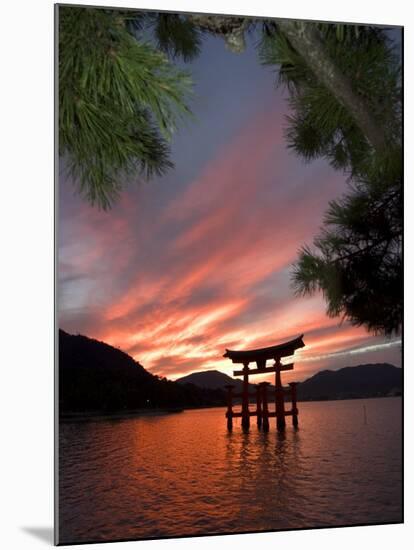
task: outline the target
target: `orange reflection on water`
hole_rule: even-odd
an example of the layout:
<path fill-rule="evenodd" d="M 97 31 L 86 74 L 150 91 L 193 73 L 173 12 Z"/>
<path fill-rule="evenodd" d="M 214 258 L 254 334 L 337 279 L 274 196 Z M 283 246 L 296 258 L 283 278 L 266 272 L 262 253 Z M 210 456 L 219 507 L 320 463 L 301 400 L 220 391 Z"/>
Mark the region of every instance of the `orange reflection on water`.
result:
<path fill-rule="evenodd" d="M 60 435 L 60 543 L 121 539 L 255 531 L 401 521 L 401 398 L 377 399 L 311 403 L 299 403 L 299 431 L 288 425 L 285 433 L 277 433 L 272 419 L 269 433 L 259 432 L 253 424 L 249 433 L 243 433 L 237 421 L 232 433 L 227 432 L 223 409 L 192 410 L 181 413 L 116 421 L 62 424 Z M 363 413 L 365 404 L 367 423 Z"/>

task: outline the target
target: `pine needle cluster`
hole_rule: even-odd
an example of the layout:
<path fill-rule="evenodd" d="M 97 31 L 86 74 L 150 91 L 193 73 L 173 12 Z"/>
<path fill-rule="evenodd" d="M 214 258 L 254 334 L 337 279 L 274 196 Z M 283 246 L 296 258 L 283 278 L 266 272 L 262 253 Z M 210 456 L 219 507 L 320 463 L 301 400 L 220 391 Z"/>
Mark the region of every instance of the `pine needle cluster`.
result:
<path fill-rule="evenodd" d="M 59 12 L 59 148 L 82 195 L 92 204 L 96 204 L 105 209 L 110 207 L 127 180 L 138 177 L 147 178 L 164 173 L 172 164 L 169 154 L 169 141 L 180 119 L 190 113 L 186 103 L 191 92 L 192 84 L 189 75 L 171 64 L 166 55 L 145 39 L 138 40 L 131 31 L 131 23 L 139 26 L 140 14 L 135 12 L 61 6 Z"/>

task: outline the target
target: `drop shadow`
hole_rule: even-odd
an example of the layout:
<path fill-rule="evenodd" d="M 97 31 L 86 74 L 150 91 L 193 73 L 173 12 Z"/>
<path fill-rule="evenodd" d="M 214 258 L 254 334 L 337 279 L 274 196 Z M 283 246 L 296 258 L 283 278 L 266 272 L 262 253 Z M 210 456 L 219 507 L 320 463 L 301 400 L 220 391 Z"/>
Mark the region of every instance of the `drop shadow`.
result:
<path fill-rule="evenodd" d="M 34 537 L 53 546 L 54 544 L 54 532 L 53 527 L 21 527 L 21 530 Z"/>

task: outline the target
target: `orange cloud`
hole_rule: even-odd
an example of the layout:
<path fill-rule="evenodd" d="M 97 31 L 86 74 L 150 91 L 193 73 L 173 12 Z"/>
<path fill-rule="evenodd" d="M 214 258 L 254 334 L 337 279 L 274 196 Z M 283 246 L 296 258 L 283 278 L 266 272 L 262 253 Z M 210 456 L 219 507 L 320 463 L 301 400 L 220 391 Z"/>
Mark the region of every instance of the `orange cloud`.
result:
<path fill-rule="evenodd" d="M 61 327 L 98 338 L 127 351 L 151 371 L 174 378 L 192 371 L 215 368 L 231 374 L 234 366 L 222 357 L 225 347 L 245 349 L 274 344 L 304 332 L 307 348 L 298 353 L 295 374 L 300 376 L 318 368 L 317 364 L 306 363 L 307 358 L 374 341 L 365 331 L 327 318 L 322 297 L 298 298 L 293 296 L 289 281 L 289 266 L 295 260 L 298 248 L 316 233 L 328 202 L 343 190 L 344 180 L 320 163 L 300 170 L 286 151 L 281 134 L 281 116 L 268 110 L 255 119 L 190 181 L 181 184 L 172 198 L 168 189 L 148 186 L 124 194 L 121 202 L 109 213 L 98 212 L 82 204 L 63 225 L 60 252 L 62 263 L 61 279 L 68 275 L 62 287 Z"/>

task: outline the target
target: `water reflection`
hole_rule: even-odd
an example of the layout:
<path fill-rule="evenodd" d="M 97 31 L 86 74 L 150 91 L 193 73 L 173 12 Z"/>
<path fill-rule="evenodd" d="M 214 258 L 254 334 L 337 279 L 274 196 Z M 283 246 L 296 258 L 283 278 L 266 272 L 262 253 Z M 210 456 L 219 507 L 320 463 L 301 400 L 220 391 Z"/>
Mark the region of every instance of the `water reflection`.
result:
<path fill-rule="evenodd" d="M 272 422 L 269 433 L 259 432 L 254 424 L 247 434 L 236 424 L 231 432 L 227 432 L 223 409 L 198 410 L 160 417 L 146 417 L 116 421 L 65 424 L 61 427 L 60 448 L 60 533 L 61 543 L 113 539 L 255 531 L 331 525 L 401 521 L 401 399 L 367 400 L 368 425 L 364 425 L 360 402 L 301 403 L 300 429 L 288 426 L 285 432 L 277 432 Z"/>

